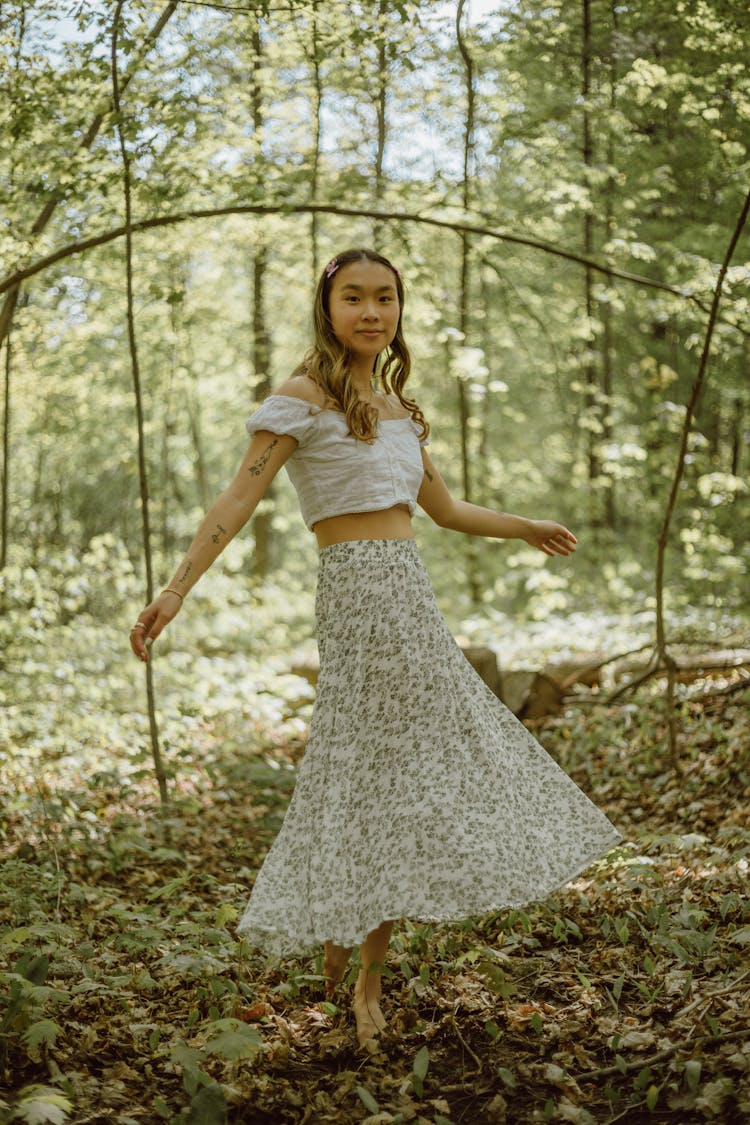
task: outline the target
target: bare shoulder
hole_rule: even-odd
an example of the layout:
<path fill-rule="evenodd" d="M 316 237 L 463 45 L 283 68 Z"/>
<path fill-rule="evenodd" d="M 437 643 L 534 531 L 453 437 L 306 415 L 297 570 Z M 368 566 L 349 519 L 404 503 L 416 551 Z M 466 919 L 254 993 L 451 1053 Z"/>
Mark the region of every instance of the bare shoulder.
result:
<path fill-rule="evenodd" d="M 274 390 L 273 394 L 298 398 L 315 405 L 323 406 L 326 399 L 321 388 L 306 374 L 299 374 L 288 379 Z"/>

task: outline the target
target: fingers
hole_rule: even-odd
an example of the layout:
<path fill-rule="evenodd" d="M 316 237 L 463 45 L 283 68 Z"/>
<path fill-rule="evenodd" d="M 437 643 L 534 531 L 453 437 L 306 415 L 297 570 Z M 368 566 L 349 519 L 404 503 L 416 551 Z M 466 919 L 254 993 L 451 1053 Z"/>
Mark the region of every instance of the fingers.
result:
<path fill-rule="evenodd" d="M 141 612 L 130 632 L 129 639 L 131 648 L 134 654 L 145 663 L 149 662 L 150 654 L 147 646 L 157 639 L 165 627 L 173 618 L 179 610 L 179 604 L 166 613 L 160 600 L 156 599 Z M 179 600 L 173 597 L 172 602 Z"/>
<path fill-rule="evenodd" d="M 568 556 L 574 553 L 576 549 L 575 545 L 567 541 L 552 540 L 554 541 L 548 541 L 546 545 L 549 549 L 548 553 L 552 555 L 557 554 L 563 556 Z"/>
<path fill-rule="evenodd" d="M 158 610 L 153 606 L 149 606 L 142 611 L 130 632 L 129 639 L 131 648 L 135 655 L 144 662 L 148 662 L 149 656 L 146 644 L 147 639 L 153 640 L 160 630 L 154 634 L 154 628 L 157 618 Z"/>
<path fill-rule="evenodd" d="M 548 537 L 539 544 L 539 548 L 546 554 L 553 557 L 555 555 L 567 556 L 575 552 L 577 544 L 577 538 L 565 529 L 562 529 L 558 534 Z"/>
<path fill-rule="evenodd" d="M 138 621 L 130 631 L 129 638 L 131 649 L 138 658 L 145 662 L 148 662 L 148 651 L 145 644 L 146 637 L 148 636 L 147 628 L 141 615 Z"/>

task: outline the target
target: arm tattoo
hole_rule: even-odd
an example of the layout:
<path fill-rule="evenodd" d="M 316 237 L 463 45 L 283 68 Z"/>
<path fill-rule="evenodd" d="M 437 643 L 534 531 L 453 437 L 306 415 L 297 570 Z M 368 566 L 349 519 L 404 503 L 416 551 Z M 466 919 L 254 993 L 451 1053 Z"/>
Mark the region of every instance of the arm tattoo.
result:
<path fill-rule="evenodd" d="M 186 581 L 188 576 L 192 569 L 192 562 L 189 562 L 186 566 L 184 572 L 179 576 L 178 581 L 182 582 Z"/>
<path fill-rule="evenodd" d="M 214 543 L 218 544 L 222 535 L 226 536 L 227 532 L 226 531 L 221 524 L 217 524 L 217 531 L 211 537 Z"/>
<path fill-rule="evenodd" d="M 425 470 L 425 474 L 429 482 L 431 482 L 434 480 L 434 476 L 426 469 Z"/>
<path fill-rule="evenodd" d="M 249 473 L 254 476 L 260 476 L 269 460 L 273 449 L 278 442 L 277 438 L 274 439 L 255 463 L 248 468 Z"/>

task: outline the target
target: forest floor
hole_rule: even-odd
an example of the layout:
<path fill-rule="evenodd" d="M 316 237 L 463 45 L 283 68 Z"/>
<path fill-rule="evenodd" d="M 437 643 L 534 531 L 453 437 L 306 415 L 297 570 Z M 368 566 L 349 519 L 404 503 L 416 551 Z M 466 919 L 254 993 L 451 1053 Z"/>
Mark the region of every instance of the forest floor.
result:
<path fill-rule="evenodd" d="M 658 684 L 615 706 L 574 706 L 534 727 L 536 736 L 621 829 L 628 842 L 542 905 L 449 926 L 399 923 L 389 955 L 385 1004 L 391 1030 L 374 1053 L 358 1049 L 344 990 L 339 1005 L 325 1003 L 320 960 L 270 964 L 238 945 L 233 928 L 259 864 L 280 825 L 303 748 L 304 729 L 267 721 L 246 732 L 219 719 L 192 721 L 190 755 L 179 753 L 168 809 L 161 813 L 148 763 L 99 759 L 95 769 L 78 754 L 51 753 L 29 736 L 0 761 L 5 799 L 1 828 L 0 966 L 0 1122 L 243 1123 L 250 1125 L 386 1124 L 497 1125 L 531 1122 L 729 1124 L 750 1120 L 750 901 L 747 896 L 750 859 L 750 723 L 745 694 L 685 697 L 681 705 L 681 776 L 666 764 L 666 725 Z"/>

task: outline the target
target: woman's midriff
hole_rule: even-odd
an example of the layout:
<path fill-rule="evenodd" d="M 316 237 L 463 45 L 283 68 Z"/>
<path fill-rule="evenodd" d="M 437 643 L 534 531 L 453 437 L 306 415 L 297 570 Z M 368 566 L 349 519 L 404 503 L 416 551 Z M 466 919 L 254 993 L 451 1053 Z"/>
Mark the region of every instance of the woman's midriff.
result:
<path fill-rule="evenodd" d="M 319 547 L 324 548 L 337 543 L 354 540 L 414 538 L 411 516 L 407 505 L 400 504 L 385 510 L 346 514 L 328 518 L 317 522 L 313 528 Z"/>

